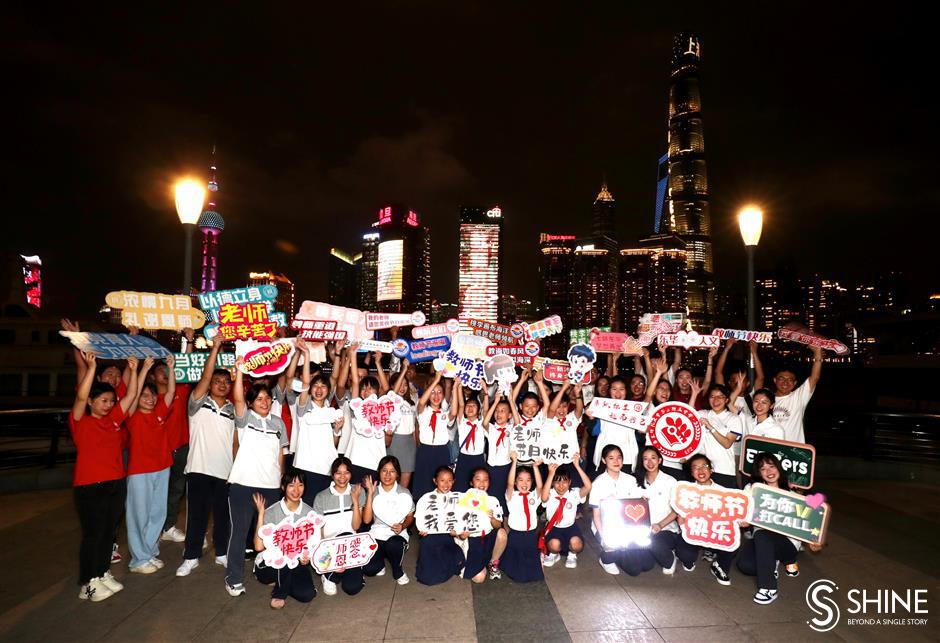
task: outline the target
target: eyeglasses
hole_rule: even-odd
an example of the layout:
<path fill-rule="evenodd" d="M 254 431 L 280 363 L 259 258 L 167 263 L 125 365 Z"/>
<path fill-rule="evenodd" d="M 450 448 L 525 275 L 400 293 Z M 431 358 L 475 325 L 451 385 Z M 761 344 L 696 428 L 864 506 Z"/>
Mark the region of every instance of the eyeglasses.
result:
<path fill-rule="evenodd" d="M 711 470 L 711 466 L 707 464 L 702 464 L 704 465 L 699 465 L 691 467 L 691 470 L 694 472 Z"/>

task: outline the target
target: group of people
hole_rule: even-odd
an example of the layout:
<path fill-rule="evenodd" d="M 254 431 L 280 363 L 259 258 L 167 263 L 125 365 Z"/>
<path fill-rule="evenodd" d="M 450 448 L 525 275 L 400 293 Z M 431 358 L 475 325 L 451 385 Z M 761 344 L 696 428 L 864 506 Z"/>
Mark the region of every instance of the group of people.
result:
<path fill-rule="evenodd" d="M 803 442 L 802 416 L 820 376 L 822 356 L 816 348 L 811 373 L 798 388 L 793 370 L 780 371 L 767 389 L 756 346 L 749 347 L 757 370 L 753 384 L 743 369 L 726 367 L 733 341 L 709 353 L 704 379 L 695 378 L 678 348 L 670 365 L 665 357 L 638 356 L 631 377 L 619 376 L 617 358 L 588 385 L 551 385 L 539 371 L 524 368 L 509 395 L 493 388 L 475 392 L 438 373 L 423 377 L 406 361 L 391 360 L 386 374 L 381 353 L 357 355 L 357 345 L 328 344 L 329 374 L 312 359 L 311 346 L 299 338 L 287 371 L 278 376 L 248 379 L 241 370 L 216 368 L 222 342 L 213 343 L 200 380 L 191 386 L 175 382 L 173 357 L 161 361 L 128 359 L 125 368 L 99 364 L 95 355 L 76 353 L 80 379 L 69 422 L 77 449 L 74 486 L 81 527 L 80 598 L 98 602 L 123 589 L 108 567 L 121 559 L 116 537 L 122 518 L 126 522 L 130 573 L 149 574 L 161 569 L 160 541 L 184 542 L 184 553 L 175 575 L 185 577 L 201 564 L 211 514 L 214 562 L 225 569 L 224 586 L 231 596 L 245 594 L 245 559 L 252 559 L 255 578 L 272 586 L 271 607 L 280 610 L 288 599 L 311 601 L 317 590 L 307 552 L 295 568 L 274 569 L 265 565 L 260 526 L 317 513 L 323 517 L 322 538 L 369 531 L 377 543 L 376 553 L 366 565 L 323 574 L 319 581 L 325 595 L 360 593 L 367 577 L 386 574 L 386 563 L 398 585 L 411 582 L 401 565 L 413 537 L 420 540 L 416 580 L 431 586 L 457 576 L 479 583 L 507 576 L 517 583 L 543 579 L 543 569 L 565 559 L 565 568 L 575 568 L 586 541 L 577 520 L 583 512 L 600 547 L 600 564 L 609 574 L 639 574 L 657 567 L 672 575 L 678 564 L 692 572 L 701 553 L 719 584 L 729 584 L 732 562 L 745 574 L 757 577 L 756 603 L 770 603 L 777 597 L 777 565 L 796 576 L 800 543 L 761 529 L 750 529 L 739 552 L 703 551 L 681 538 L 681 520 L 669 503 L 678 479 L 718 488 L 739 486 L 736 465 L 741 436 L 752 434 Z M 640 431 L 591 416 L 585 403 L 591 396 L 649 402 L 647 413 L 666 401 L 683 401 L 698 409 L 705 431 L 699 451 L 683 462 L 664 457 Z M 490 496 L 482 533 L 425 534 L 415 528 L 415 502 L 427 493 L 478 490 Z M 649 546 L 624 548 L 605 535 L 599 509 L 605 499 L 647 497 L 652 525 Z M 580 447 L 569 463 L 522 462 L 511 445 L 510 430 L 519 425 L 564 432 Z M 399 425 L 378 438 L 363 430 L 350 402 L 390 391 L 404 398 Z M 787 474 L 773 454 L 758 455 L 750 479 L 787 490 Z M 399 522 L 384 521 L 374 507 L 392 501 L 412 508 Z M 182 496 L 187 497 L 185 531 L 176 526 Z M 185 330 L 185 350 L 192 350 L 192 330 Z"/>

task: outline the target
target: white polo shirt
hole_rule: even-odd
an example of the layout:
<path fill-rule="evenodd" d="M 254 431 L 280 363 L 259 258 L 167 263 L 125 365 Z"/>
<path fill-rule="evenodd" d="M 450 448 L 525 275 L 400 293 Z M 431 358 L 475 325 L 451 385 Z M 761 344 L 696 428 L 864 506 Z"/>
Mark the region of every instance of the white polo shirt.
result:
<path fill-rule="evenodd" d="M 801 385 L 792 392 L 786 395 L 776 397 L 772 415 L 776 421 L 783 429 L 785 437 L 783 439 L 794 442 L 805 443 L 803 419 L 806 409 L 814 391 L 810 386 L 808 377 Z"/>
<path fill-rule="evenodd" d="M 184 473 L 197 473 L 227 480 L 233 465 L 233 449 L 235 425 L 235 413 L 233 403 L 226 401 L 221 407 L 207 394 L 201 398 L 195 399 L 191 396 L 188 403 L 190 446 Z"/>
<path fill-rule="evenodd" d="M 343 533 L 352 533 L 352 519 L 353 515 L 351 490 L 353 485 L 347 485 L 344 493 L 338 493 L 335 488 L 335 483 L 331 482 L 329 487 L 316 495 L 313 506 L 314 511 L 324 516 L 323 538 L 331 538 Z M 359 501 L 360 509 L 364 506 L 366 495 L 365 491 L 360 489 Z"/>
<path fill-rule="evenodd" d="M 660 470 L 655 480 L 651 483 L 646 482 L 644 477 L 644 486 L 642 490 L 646 495 L 649 507 L 651 521 L 655 523 L 663 520 L 672 512 L 671 501 L 675 486 L 677 482 L 674 477 Z M 677 523 L 674 519 L 664 530 L 678 532 L 679 528 Z"/>
<path fill-rule="evenodd" d="M 736 465 L 733 449 L 723 447 L 707 428 L 703 426 L 702 439 L 695 453 L 700 453 L 705 455 L 711 460 L 714 472 L 725 475 L 735 475 Z M 699 412 L 700 416 L 709 422 L 712 427 L 721 434 L 736 440 L 744 433 L 742 423 L 738 415 L 726 409 L 721 413 L 715 413 L 712 409 L 705 412 Z"/>
<path fill-rule="evenodd" d="M 507 504 L 509 512 L 508 521 L 508 525 L 510 529 L 518 531 L 529 531 L 538 528 L 538 521 L 537 510 L 540 503 L 539 498 L 539 493 L 535 490 L 529 491 L 524 495 L 517 491 L 513 490 L 512 495 Z M 525 506 L 528 505 L 528 511 L 529 519 L 527 524 Z"/>
<path fill-rule="evenodd" d="M 292 432 L 290 449 L 294 454 L 293 467 L 322 475 L 329 475 L 331 465 L 337 456 L 332 423 L 343 417 L 342 411 L 326 404 L 320 407 L 309 396 L 306 405 L 297 410 L 298 420 Z"/>
<path fill-rule="evenodd" d="M 550 520 L 558 509 L 559 503 L 563 503 L 564 507 L 561 518 L 555 527 L 564 528 L 571 527 L 574 523 L 576 518 L 578 505 L 584 503 L 586 499 L 581 496 L 581 487 L 575 487 L 568 490 L 565 494 L 560 497 L 553 487 L 549 492 L 549 499 L 541 504 L 546 510 L 546 519 Z"/>
<path fill-rule="evenodd" d="M 276 489 L 280 487 L 281 470 L 280 465 L 280 454 L 289 447 L 286 428 L 281 418 L 270 413 L 264 418 L 248 408 L 244 416 L 235 418 L 235 426 L 238 433 L 239 448 L 234 460 L 228 480 L 231 484 L 267 489 Z"/>
<path fill-rule="evenodd" d="M 355 422 L 366 423 L 366 421 L 353 417 L 354 427 L 348 442 L 346 455 L 354 465 L 374 471 L 378 468 L 378 463 L 386 454 L 385 436 L 384 432 L 367 438 L 355 430 Z"/>
<path fill-rule="evenodd" d="M 640 497 L 641 493 L 634 477 L 625 472 L 621 471 L 616 479 L 612 478 L 606 470 L 592 482 L 592 487 L 589 496 L 589 506 L 594 507 L 600 507 L 601 502 L 608 499 L 622 499 Z"/>
<path fill-rule="evenodd" d="M 601 419 L 601 431 L 597 438 L 593 460 L 595 467 L 601 467 L 601 457 L 604 447 L 610 444 L 615 444 L 620 448 L 623 454 L 623 466 L 628 467 L 634 467 L 638 453 L 638 447 L 635 436 L 636 430 L 616 423 Z"/>
<path fill-rule="evenodd" d="M 418 428 L 419 432 L 419 440 L 421 444 L 436 446 L 446 445 L 450 440 L 451 436 L 449 424 L 450 424 L 448 404 L 444 402 L 439 410 L 435 411 L 429 403 L 417 417 Z M 434 430 L 431 429 L 432 420 L 432 415 L 436 417 Z"/>
<path fill-rule="evenodd" d="M 471 422 L 462 416 L 457 422 L 457 431 L 458 441 L 460 448 L 460 453 L 467 455 L 480 455 L 484 453 L 486 439 L 481 420 L 478 419 Z M 470 442 L 471 431 L 473 436 Z"/>
<path fill-rule="evenodd" d="M 401 406 L 401 420 L 395 431 L 395 435 L 413 435 L 415 430 L 416 422 L 416 413 L 415 406 L 407 401 L 405 401 Z"/>
<path fill-rule="evenodd" d="M 491 423 L 487 433 L 487 441 L 488 449 L 487 462 L 488 466 L 503 466 L 511 463 L 510 452 L 510 434 L 511 428 L 509 424 L 500 427 L 494 423 Z"/>
<path fill-rule="evenodd" d="M 769 416 L 763 421 L 758 423 L 756 416 L 745 416 L 745 427 L 746 435 L 751 435 L 776 439 L 786 440 L 784 429 L 776 421 L 773 416 Z"/>

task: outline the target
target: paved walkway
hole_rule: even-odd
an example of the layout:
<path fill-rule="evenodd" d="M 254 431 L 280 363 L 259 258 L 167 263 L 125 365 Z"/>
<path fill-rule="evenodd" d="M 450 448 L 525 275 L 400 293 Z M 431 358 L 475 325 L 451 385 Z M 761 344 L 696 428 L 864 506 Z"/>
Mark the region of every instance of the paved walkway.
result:
<path fill-rule="evenodd" d="M 780 597 L 771 607 L 753 604 L 754 580 L 734 571 L 730 588 L 718 585 L 701 562 L 692 574 L 678 570 L 673 578 L 654 571 L 635 578 L 607 575 L 598 565 L 593 540 L 574 571 L 558 565 L 546 571 L 546 582 L 518 585 L 506 579 L 477 586 L 456 579 L 431 589 L 415 582 L 398 587 L 388 575 L 370 580 L 357 597 L 319 595 L 307 606 L 291 601 L 281 613 L 268 608 L 268 589 L 248 578 L 248 595 L 233 599 L 223 590 L 222 571 L 208 555 L 189 578 L 176 578 L 173 574 L 182 545 L 164 543 L 162 556 L 168 568 L 149 576 L 129 575 L 125 563 L 111 569 L 126 590 L 98 605 L 78 600 L 76 555 L 79 533 L 69 489 L 2 496 L 0 565 L 6 571 L 0 590 L 0 641 L 184 641 L 270 640 L 275 641 L 535 640 L 540 641 L 697 641 L 882 640 L 899 641 L 939 640 L 938 611 L 940 555 L 936 551 L 936 530 L 940 522 L 940 500 L 936 488 L 913 484 L 855 481 L 831 481 L 818 487 L 828 492 L 834 508 L 830 545 L 819 555 L 801 554 L 801 576 L 780 579 Z M 851 587 L 905 592 L 908 588 L 928 590 L 928 614 L 895 616 L 929 618 L 926 626 L 850 625 L 845 593 Z M 842 619 L 832 631 L 819 635 L 808 628 L 811 613 L 803 597 L 810 583 L 822 577 L 836 581 Z M 413 577 L 417 546 L 406 557 L 406 571 Z"/>

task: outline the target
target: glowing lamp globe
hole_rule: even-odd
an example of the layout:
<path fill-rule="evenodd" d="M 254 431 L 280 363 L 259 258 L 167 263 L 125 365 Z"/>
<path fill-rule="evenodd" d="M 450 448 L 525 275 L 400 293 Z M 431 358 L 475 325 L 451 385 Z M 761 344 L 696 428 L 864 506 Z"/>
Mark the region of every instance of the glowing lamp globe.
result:
<path fill-rule="evenodd" d="M 181 223 L 195 225 L 199 219 L 205 197 L 205 190 L 200 183 L 193 180 L 184 180 L 176 185 L 175 196 L 177 212 Z"/>
<path fill-rule="evenodd" d="M 753 206 L 747 206 L 738 213 L 738 221 L 740 230 L 745 246 L 757 246 L 762 232 L 762 222 L 763 214 L 760 208 Z"/>

